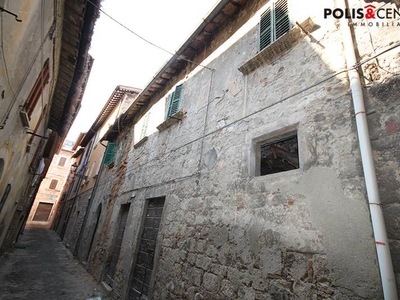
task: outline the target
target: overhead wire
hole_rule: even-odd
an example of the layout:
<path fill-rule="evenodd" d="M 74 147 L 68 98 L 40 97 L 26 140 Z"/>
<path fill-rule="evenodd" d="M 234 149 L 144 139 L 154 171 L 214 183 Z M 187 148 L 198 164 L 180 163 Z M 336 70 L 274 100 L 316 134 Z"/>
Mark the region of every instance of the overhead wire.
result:
<path fill-rule="evenodd" d="M 274 103 L 264 107 L 254 112 L 236 120 L 217 129 L 205 134 L 186 143 L 182 145 L 176 147 L 168 152 L 168 155 L 180 149 L 212 135 L 225 129 L 237 123 L 255 115 L 265 110 L 281 103 L 313 88 L 339 75 L 352 70 L 357 69 L 364 64 L 387 52 L 396 48 L 400 46 L 400 42 L 399 42 L 384 50 L 350 67 L 339 70 L 323 79 L 307 87 L 285 97 Z M 139 165 L 132 165 L 132 167 L 126 169 L 125 174 L 129 174 L 135 171 L 136 168 L 144 166 L 154 161 L 164 159 L 157 156 L 155 158 L 145 162 Z M 113 179 L 112 177 L 108 177 L 103 180 L 98 186 L 100 187 L 110 183 Z M 153 184 L 156 186 L 168 183 L 177 179 L 171 179 L 170 181 Z M 149 186 L 145 186 L 141 187 L 137 187 L 129 191 L 144 189 L 145 188 L 149 188 Z M 198 175 L 198 171 L 196 172 L 181 178 L 186 178 Z M 125 191 L 120 194 L 124 194 L 127 192 Z"/>
<path fill-rule="evenodd" d="M 150 41 L 138 34 L 128 27 L 116 19 L 106 12 L 98 5 L 94 3 L 90 0 L 88 0 L 88 4 L 89 3 L 96 7 L 101 12 L 113 21 L 131 33 L 145 42 L 162 51 L 173 56 L 178 55 Z M 212 70 L 212 69 L 206 66 L 197 63 L 180 55 L 177 56 L 183 60 L 196 65 L 203 68 L 207 69 Z"/>
<path fill-rule="evenodd" d="M 44 22 L 45 15 L 44 17 L 45 9 L 45 0 L 41 0 L 41 9 L 40 28 L 41 40 L 44 40 Z M 45 86 L 44 77 L 44 70 L 42 70 L 40 74 L 41 80 L 40 79 L 41 89 L 41 94 L 40 96 L 42 108 L 40 109 L 44 110 L 42 112 L 43 114 L 45 109 L 44 98 L 44 84 Z M 42 47 L 40 54 L 40 61 L 42 67 L 44 64 L 44 50 Z M 47 134 L 46 133 L 46 128 L 44 125 L 43 130 L 43 135 Z"/>
<path fill-rule="evenodd" d="M 8 108 L 7 109 L 6 113 L 2 120 L 0 124 L 0 130 L 4 129 L 6 123 L 13 106 L 17 101 L 17 96 L 20 92 L 26 81 L 44 45 L 47 39 L 45 38 L 41 41 L 41 43 L 39 47 L 36 51 L 32 60 L 26 69 L 21 81 L 18 86 L 18 87 L 15 93 L 12 89 L 11 89 L 13 96 L 13 98 Z M 5 61 L 4 59 L 3 38 L 3 27 L 2 16 L 0 13 L 1 19 L 0 48 L 1 48 L 3 57 L 3 61 Z M 53 29 L 51 27 L 44 37 L 47 37 Z M 8 74 L 7 72 L 6 75 Z"/>
<path fill-rule="evenodd" d="M 0 44 L 2 55 L 2 59 L 5 71 L 7 82 L 8 85 L 12 95 L 13 99 L 8 107 L 6 112 L 5 119 L 1 125 L 0 123 L 0 129 L 3 129 L 6 121 L 8 118 L 9 113 L 13 104 L 14 103 L 16 98 L 15 94 L 11 85 L 7 64 L 5 56 L 4 45 L 4 27 L 3 14 L 1 11 L 0 15 L 1 23 L 1 27 L 0 40 L 1 38 Z"/>

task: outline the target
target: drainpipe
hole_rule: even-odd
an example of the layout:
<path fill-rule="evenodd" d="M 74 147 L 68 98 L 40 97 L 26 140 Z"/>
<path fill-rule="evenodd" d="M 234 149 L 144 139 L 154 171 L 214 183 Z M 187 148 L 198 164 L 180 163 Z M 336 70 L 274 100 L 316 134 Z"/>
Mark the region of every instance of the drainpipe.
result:
<path fill-rule="evenodd" d="M 365 180 L 371 220 L 373 229 L 383 291 L 385 300 L 398 300 L 395 279 L 386 230 L 378 188 L 377 179 L 373 159 L 369 134 L 368 130 L 361 83 L 359 75 L 356 69 L 350 69 L 348 73 L 352 95 L 358 134 L 362 163 Z M 348 68 L 355 66 L 357 63 L 353 41 L 348 19 L 342 18 L 340 22 L 343 37 L 346 59 Z M 343 0 L 340 5 L 345 8 L 347 7 L 345 1 Z"/>

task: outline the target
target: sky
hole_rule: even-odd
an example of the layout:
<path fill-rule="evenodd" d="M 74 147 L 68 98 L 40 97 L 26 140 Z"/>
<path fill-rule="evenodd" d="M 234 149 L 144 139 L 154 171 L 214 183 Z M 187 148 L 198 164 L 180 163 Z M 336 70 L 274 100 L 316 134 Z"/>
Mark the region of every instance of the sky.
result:
<path fill-rule="evenodd" d="M 117 85 L 124 85 L 143 89 L 151 80 L 166 62 L 170 59 L 171 55 L 147 43 L 102 13 L 96 23 L 89 53 L 95 59 L 83 98 L 80 111 L 67 136 L 67 140 L 75 141 L 80 132 L 87 132 L 99 113 Z M 134 32 L 152 43 L 172 53 L 176 52 L 195 30 L 219 1 L 215 0 L 131 0 L 103 0 L 101 9 Z"/>

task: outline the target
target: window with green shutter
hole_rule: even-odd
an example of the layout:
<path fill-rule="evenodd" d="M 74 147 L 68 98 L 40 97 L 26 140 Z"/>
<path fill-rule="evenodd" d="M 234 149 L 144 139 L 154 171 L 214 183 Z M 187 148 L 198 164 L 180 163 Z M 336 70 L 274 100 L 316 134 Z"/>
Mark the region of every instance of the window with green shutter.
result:
<path fill-rule="evenodd" d="M 176 86 L 175 91 L 172 93 L 168 110 L 167 118 L 171 117 L 173 115 L 179 111 L 180 106 L 182 98 L 182 92 L 183 84 Z"/>
<path fill-rule="evenodd" d="M 259 47 L 260 51 L 262 50 L 272 43 L 280 37 L 289 31 L 291 26 L 289 17 L 288 0 L 271 0 L 268 8 L 261 16 L 259 30 Z"/>
<path fill-rule="evenodd" d="M 109 142 L 106 149 L 104 157 L 103 164 L 108 165 L 110 165 L 113 161 L 114 163 L 116 152 L 116 143 L 110 142 Z"/>

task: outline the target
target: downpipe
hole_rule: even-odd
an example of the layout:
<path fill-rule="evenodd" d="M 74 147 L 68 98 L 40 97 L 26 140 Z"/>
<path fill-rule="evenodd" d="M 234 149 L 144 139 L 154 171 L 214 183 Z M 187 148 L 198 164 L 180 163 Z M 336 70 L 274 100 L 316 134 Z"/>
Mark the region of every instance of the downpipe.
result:
<path fill-rule="evenodd" d="M 376 249 L 383 291 L 385 300 L 398 300 L 395 278 L 384 219 L 382 209 L 373 159 L 364 103 L 362 88 L 359 74 L 355 68 L 352 68 L 348 73 L 354 108 L 358 135 L 360 150 L 369 206 L 370 214 L 374 235 Z M 344 43 L 347 66 L 349 68 L 355 67 L 357 63 L 351 30 L 347 18 L 341 18 L 340 23 Z M 346 7 L 345 1 L 343 0 L 341 6 Z"/>

